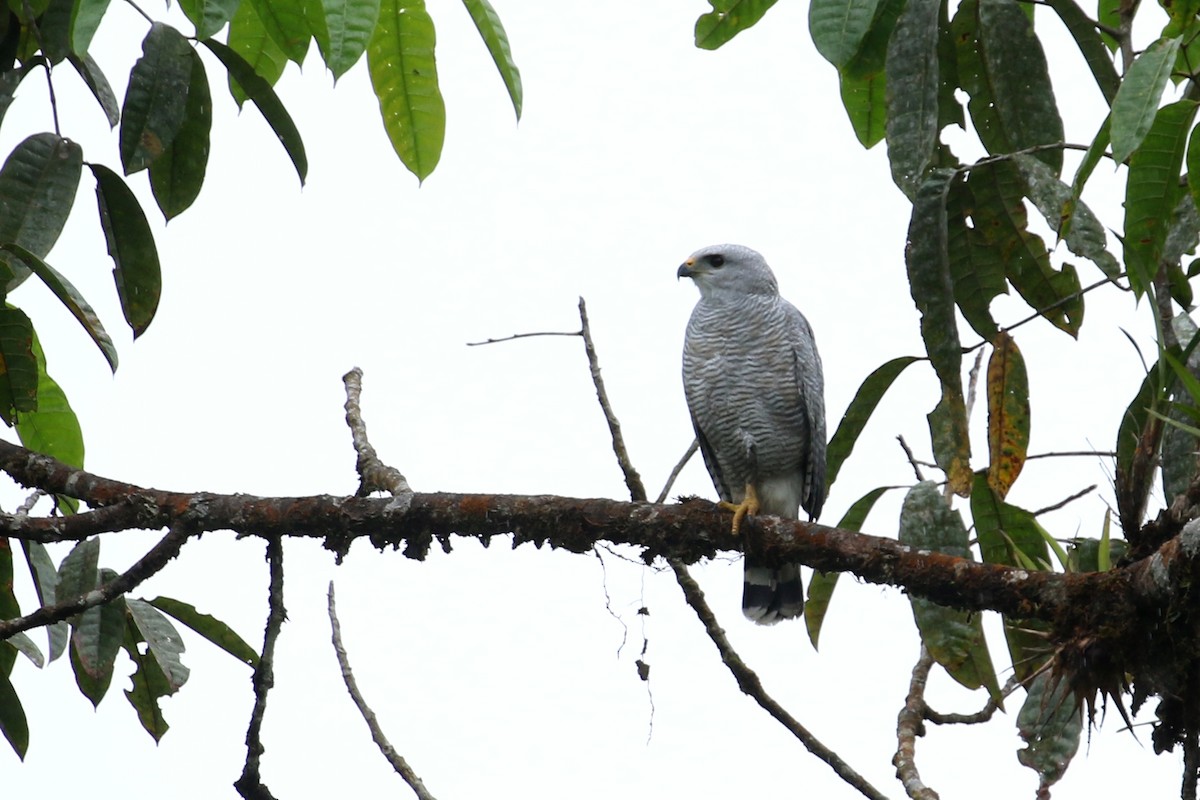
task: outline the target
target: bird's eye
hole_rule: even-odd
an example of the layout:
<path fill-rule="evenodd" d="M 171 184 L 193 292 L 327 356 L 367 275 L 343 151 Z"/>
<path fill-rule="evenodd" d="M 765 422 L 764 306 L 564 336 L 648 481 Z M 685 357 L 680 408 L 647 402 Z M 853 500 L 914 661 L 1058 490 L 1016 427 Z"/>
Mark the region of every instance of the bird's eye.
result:
<path fill-rule="evenodd" d="M 714 268 L 721 268 L 725 263 L 725 257 L 720 254 L 711 254 L 706 257 L 706 261 Z"/>

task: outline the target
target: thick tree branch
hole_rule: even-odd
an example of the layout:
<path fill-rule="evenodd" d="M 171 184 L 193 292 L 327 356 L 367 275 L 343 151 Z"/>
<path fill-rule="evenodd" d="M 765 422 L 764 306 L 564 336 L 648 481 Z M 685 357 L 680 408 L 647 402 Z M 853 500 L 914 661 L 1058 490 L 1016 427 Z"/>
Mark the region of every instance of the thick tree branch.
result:
<path fill-rule="evenodd" d="M 688 572 L 685 565 L 676 559 L 668 559 L 688 603 L 696 613 L 718 650 L 723 661 L 734 676 L 742 692 L 754 699 L 759 705 L 786 728 L 812 753 L 826 763 L 845 781 L 867 797 L 876 800 L 886 800 L 886 796 L 882 794 L 820 741 L 765 692 L 756 673 L 745 664 L 732 647 L 708 605 L 699 586 Z"/>

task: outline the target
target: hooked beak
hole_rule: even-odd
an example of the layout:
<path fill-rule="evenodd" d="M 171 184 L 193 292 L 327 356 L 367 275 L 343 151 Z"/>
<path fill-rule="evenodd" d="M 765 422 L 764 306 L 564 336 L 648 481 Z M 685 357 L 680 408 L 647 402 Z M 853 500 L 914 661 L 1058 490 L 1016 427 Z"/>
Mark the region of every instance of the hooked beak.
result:
<path fill-rule="evenodd" d="M 677 269 L 677 279 L 685 277 L 691 278 L 696 276 L 701 270 L 696 269 L 696 261 L 690 258 Z"/>

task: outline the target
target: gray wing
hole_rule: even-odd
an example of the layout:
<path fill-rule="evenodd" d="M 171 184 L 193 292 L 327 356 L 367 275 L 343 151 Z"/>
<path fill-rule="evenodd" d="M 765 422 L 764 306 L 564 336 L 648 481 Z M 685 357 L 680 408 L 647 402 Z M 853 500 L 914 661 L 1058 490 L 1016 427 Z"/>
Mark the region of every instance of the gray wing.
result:
<path fill-rule="evenodd" d="M 803 406 L 807 432 L 806 450 L 803 467 L 805 478 L 805 488 L 801 504 L 813 520 L 819 516 L 825 499 L 826 487 L 826 433 L 823 372 L 812 329 L 802 314 L 789 303 L 789 336 L 794 354 L 796 386 Z"/>

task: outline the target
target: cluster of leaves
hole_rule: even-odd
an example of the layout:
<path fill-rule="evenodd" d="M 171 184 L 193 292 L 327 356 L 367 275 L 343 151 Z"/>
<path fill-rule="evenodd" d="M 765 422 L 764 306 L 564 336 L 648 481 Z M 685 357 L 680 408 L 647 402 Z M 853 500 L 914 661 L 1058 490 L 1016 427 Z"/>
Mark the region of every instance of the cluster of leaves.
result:
<path fill-rule="evenodd" d="M 1089 145 L 1068 145 L 1031 3 L 997 0 L 810 0 L 810 30 L 818 51 L 837 69 L 843 103 L 857 138 L 867 149 L 886 140 L 893 180 L 913 205 L 904 260 L 927 354 L 891 360 L 865 380 L 829 446 L 831 483 L 884 392 L 912 362 L 929 360 L 941 388 L 941 400 L 928 416 L 932 453 L 948 484 L 946 497 L 924 482 L 909 490 L 901 516 L 901 540 L 972 559 L 967 527 L 947 503 L 950 493 L 968 498 L 979 555 L 985 562 L 1049 570 L 1053 550 L 1062 569 L 1108 569 L 1114 549 L 1106 516 L 1101 534 L 1066 553 L 1030 512 L 1005 501 L 1023 465 L 1029 440 L 1030 396 L 1024 361 L 1010 331 L 1029 319 L 999 325 L 991 301 L 1013 288 L 1037 318 L 1074 337 L 1083 323 L 1086 291 L 1072 257 L 1091 263 L 1099 272 L 1097 286 L 1113 284 L 1130 291 L 1133 301 L 1148 295 L 1159 338 L 1159 355 L 1121 422 L 1116 438 L 1116 490 L 1121 529 L 1134 545 L 1160 462 L 1169 500 L 1195 477 L 1200 393 L 1193 353 L 1196 328 L 1185 314 L 1194 300 L 1189 283 L 1200 263 L 1183 266 L 1182 257 L 1200 242 L 1200 182 L 1187 179 L 1200 173 L 1200 128 L 1196 124 L 1200 54 L 1200 6 L 1160 1 L 1166 22 L 1158 39 L 1136 56 L 1129 35 L 1139 4 L 1099 0 L 1094 19 L 1073 0 L 1048 0 L 1037 24 L 1065 26 L 1090 70 L 1107 115 Z M 1045 637 L 1026 620 L 1004 620 L 1013 669 L 1028 692 L 1018 723 L 1028 744 L 1020 760 L 1038 771 L 1045 787 L 1059 778 L 1079 742 L 1080 713 L 1062 711 L 1064 690 L 1050 683 Z M 984 687 L 999 701 L 1000 691 L 978 620 L 915 598 L 912 607 L 924 643 L 951 675 L 968 687 Z M 1107 157 L 1127 170 L 1120 261 L 1110 251 L 1103 226 L 1080 197 L 1098 162 Z M 991 348 L 987 379 L 989 427 L 986 468 L 973 471 L 963 379 L 963 354 L 984 346 Z M 713 2 L 713 10 L 696 25 L 697 46 L 716 47 L 759 20 L 773 3 Z M 815 645 L 837 576 L 817 574 L 810 585 L 807 621 Z M 974 132 L 986 157 L 964 164 L 941 140 L 950 125 Z M 854 504 L 839 526 L 857 529 L 883 491 L 877 488 Z M 1030 229 L 1028 205 L 1036 209 L 1057 237 L 1054 249 Z M 1085 151 L 1074 176 L 1063 178 L 1064 149 Z M 983 341 L 968 350 L 962 343 L 962 325 Z M 1171 82 L 1184 85 L 1180 99 L 1163 104 Z M 1055 255 L 1059 242 L 1070 255 Z"/>
<path fill-rule="evenodd" d="M 146 731 L 158 741 L 168 728 L 158 700 L 175 693 L 187 680 L 189 672 L 180 659 L 185 645 L 168 615 L 253 668 L 259 659 L 253 649 L 225 624 L 186 603 L 163 596 L 148 601 L 120 595 L 112 601 L 93 606 L 63 622 L 55 622 L 45 627 L 48 638 L 48 658 L 28 635 L 19 631 L 0 643 L 0 732 L 22 759 L 29 745 L 29 727 L 20 699 L 9 678 L 18 654 L 23 654 L 39 669 L 67 652 L 80 693 L 97 706 L 109 690 L 118 654 L 123 649 L 135 667 L 131 688 L 124 693 Z M 80 542 L 56 567 L 42 544 L 27 541 L 21 542 L 40 603 L 45 607 L 85 597 L 118 577 L 111 569 L 99 567 L 100 545 L 98 538 Z M 0 539 L 0 615 L 5 619 L 20 618 L 20 608 L 13 591 L 14 561 L 9 539 Z"/>
<path fill-rule="evenodd" d="M 229 91 L 239 106 L 249 99 L 268 121 L 303 184 L 308 162 L 299 131 L 273 87 L 289 62 L 303 63 L 313 41 L 335 81 L 365 56 L 386 132 L 402 163 L 422 181 L 440 160 L 446 114 L 435 63 L 435 27 L 421 0 L 181 0 L 180 9 L 195 29 L 192 38 L 134 6 L 146 21 L 141 47 L 121 102 L 90 50 L 95 32 L 109 10 L 109 0 L 11 0 L 0 7 L 0 123 L 26 77 L 44 71 L 51 87 L 50 131 L 32 133 L 14 148 L 0 170 L 0 419 L 14 427 L 24 445 L 81 468 L 84 461 L 83 433 L 65 395 L 50 375 L 31 318 L 9 301 L 10 292 L 34 275 L 73 313 L 115 372 L 119 360 L 114 342 L 88 301 L 47 259 L 72 210 L 86 164 L 95 183 L 99 222 L 106 240 L 120 306 L 135 339 L 146 331 L 154 318 L 162 289 L 162 272 L 151 226 L 126 178 L 144 171 L 159 211 L 167 221 L 186 211 L 197 199 L 205 180 L 213 121 L 213 100 L 204 51 L 226 72 Z M 78 687 L 95 704 L 108 689 L 116 656 L 122 648 L 138 667 L 127 695 L 147 730 L 157 739 L 167 729 L 156 701 L 181 687 L 188 673 L 179 660 L 183 642 L 163 613 L 170 615 L 253 666 L 255 653 L 223 624 L 178 601 L 162 598 L 148 602 L 119 596 L 70 620 L 50 626 L 49 662 L 69 649 Z M 52 88 L 65 64 L 86 84 L 116 135 L 121 172 L 84 158 L 83 148 L 61 131 Z M 79 597 L 114 579 L 115 573 L 97 567 L 99 543 L 91 540 L 78 546 L 56 570 L 41 545 L 25 545 L 25 554 L 42 605 Z M 47 660 L 27 635 L 17 633 L 0 645 L 0 730 L 22 757 L 28 744 L 28 730 L 20 702 L 9 680 L 18 650 L 40 667 Z M 462 0 L 499 71 L 519 119 L 523 89 L 504 28 L 488 0 Z M 22 614 L 12 588 L 12 553 L 8 541 L 0 538 L 0 619 L 14 619 Z M 74 500 L 59 498 L 61 513 L 75 512 Z"/>

